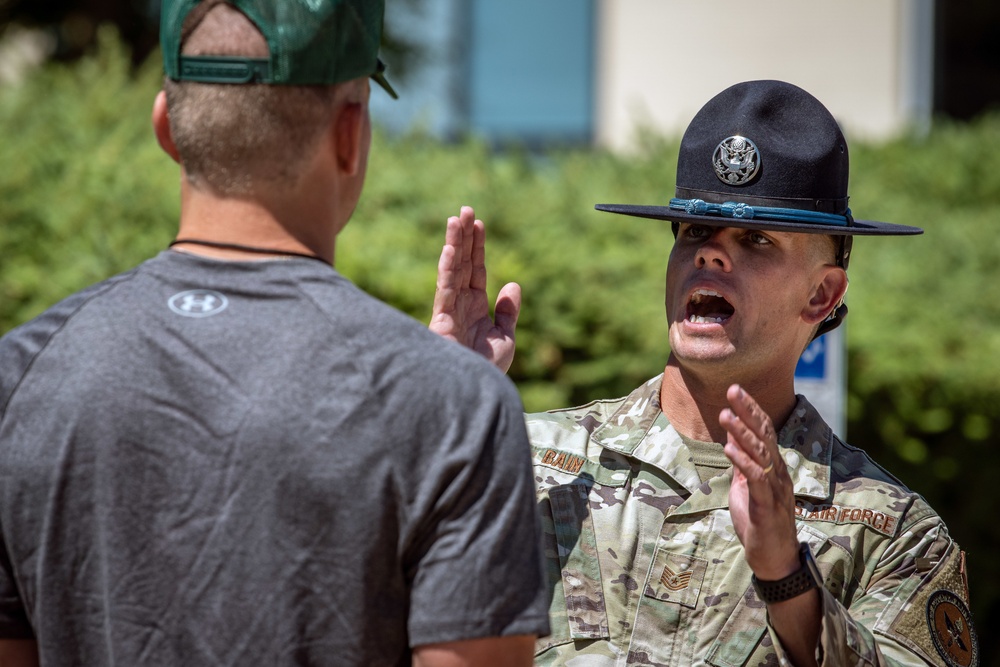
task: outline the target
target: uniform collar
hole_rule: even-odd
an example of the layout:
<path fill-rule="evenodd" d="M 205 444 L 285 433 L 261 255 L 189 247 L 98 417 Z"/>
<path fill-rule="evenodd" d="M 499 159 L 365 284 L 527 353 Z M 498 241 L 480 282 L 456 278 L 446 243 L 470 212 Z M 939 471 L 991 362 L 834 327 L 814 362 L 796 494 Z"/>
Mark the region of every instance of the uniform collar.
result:
<path fill-rule="evenodd" d="M 787 421 L 778 434 L 778 442 L 793 482 L 793 489 L 796 496 L 820 499 L 830 497 L 831 463 L 836 435 L 811 403 L 803 395 L 798 395 L 796 405 Z"/>
<path fill-rule="evenodd" d="M 695 493 L 702 485 L 688 448 L 662 411 L 659 400 L 662 374 L 649 380 L 629 394 L 614 413 L 592 432 L 591 439 L 595 444 L 652 465 L 670 476 L 690 492 Z M 798 497 L 822 499 L 830 496 L 830 468 L 835 435 L 806 397 L 799 395 L 792 413 L 778 434 L 778 442 L 793 482 L 794 493 Z M 714 479 L 712 486 L 724 482 L 727 486 L 731 471 Z"/>

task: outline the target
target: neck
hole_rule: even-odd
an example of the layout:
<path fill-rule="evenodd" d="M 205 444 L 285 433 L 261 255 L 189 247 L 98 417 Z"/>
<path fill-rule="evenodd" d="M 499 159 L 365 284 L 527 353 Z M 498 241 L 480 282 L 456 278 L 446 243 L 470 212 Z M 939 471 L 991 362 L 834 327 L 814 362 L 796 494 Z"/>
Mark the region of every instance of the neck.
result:
<path fill-rule="evenodd" d="M 671 354 L 664 371 L 660 395 L 661 409 L 678 432 L 692 439 L 726 443 L 726 432 L 719 423 L 719 412 L 729 407 L 725 394 L 732 384 L 740 384 L 771 418 L 777 431 L 787 421 L 796 403 L 793 376 L 776 378 L 763 377 L 741 378 L 718 373 L 698 373 L 686 368 Z"/>
<path fill-rule="evenodd" d="M 314 256 L 330 264 L 334 262 L 336 233 L 339 229 L 328 206 L 322 206 L 322 200 L 312 201 L 301 192 L 251 198 L 223 197 L 194 186 L 185 177 L 182 181 L 181 215 L 177 240 L 191 239 L 206 242 L 211 245 L 178 243 L 176 247 L 182 251 L 223 259 L 259 259 L 269 256 L 275 257 L 300 255 Z"/>

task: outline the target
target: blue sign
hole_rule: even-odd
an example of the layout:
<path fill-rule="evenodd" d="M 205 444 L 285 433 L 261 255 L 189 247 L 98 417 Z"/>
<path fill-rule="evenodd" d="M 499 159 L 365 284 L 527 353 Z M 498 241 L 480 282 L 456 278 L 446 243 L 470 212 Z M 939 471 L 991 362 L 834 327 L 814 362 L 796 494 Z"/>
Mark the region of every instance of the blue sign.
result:
<path fill-rule="evenodd" d="M 795 371 L 795 377 L 799 379 L 824 380 L 827 375 L 826 365 L 827 353 L 826 336 L 821 336 L 811 342 L 801 356 L 797 364 Z"/>

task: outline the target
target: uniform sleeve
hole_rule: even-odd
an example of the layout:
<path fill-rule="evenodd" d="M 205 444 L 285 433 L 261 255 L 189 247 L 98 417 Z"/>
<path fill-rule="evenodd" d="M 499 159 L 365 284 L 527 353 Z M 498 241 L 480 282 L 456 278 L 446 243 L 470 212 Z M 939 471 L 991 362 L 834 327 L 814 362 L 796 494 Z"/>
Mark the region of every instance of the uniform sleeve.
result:
<path fill-rule="evenodd" d="M 969 610 L 965 555 L 950 537 L 941 519 L 933 514 L 901 528 L 900 533 L 883 553 L 865 591 L 846 608 L 829 590 L 822 590 L 822 625 L 817 660 L 821 666 L 862 665 L 894 665 L 943 664 L 973 667 L 979 664 L 978 641 Z M 790 664 L 773 628 L 768 626 L 781 664 Z"/>
<path fill-rule="evenodd" d="M 511 385 L 504 378 L 499 394 L 480 396 L 477 409 L 471 417 L 461 411 L 453 416 L 445 452 L 434 464 L 432 478 L 421 480 L 433 498 L 420 520 L 420 541 L 412 559 L 412 577 L 409 629 L 411 646 L 496 636 L 548 634 L 547 602 L 543 588 L 544 579 L 539 518 L 536 511 L 530 453 L 520 401 Z"/>

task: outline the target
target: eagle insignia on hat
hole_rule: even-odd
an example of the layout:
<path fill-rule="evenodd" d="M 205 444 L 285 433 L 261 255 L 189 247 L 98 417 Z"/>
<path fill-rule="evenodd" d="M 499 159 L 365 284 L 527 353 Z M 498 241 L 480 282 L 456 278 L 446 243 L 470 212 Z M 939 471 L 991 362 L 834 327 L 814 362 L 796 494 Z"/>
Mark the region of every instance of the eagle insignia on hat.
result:
<path fill-rule="evenodd" d="M 758 172 L 760 164 L 760 157 L 759 152 L 753 141 L 741 136 L 735 135 L 727 138 L 718 144 L 713 155 L 713 162 L 716 174 L 720 180 L 729 185 L 739 186 L 749 183 Z"/>

